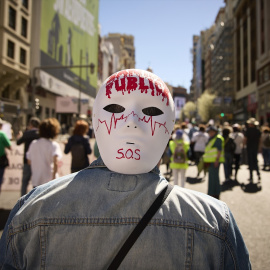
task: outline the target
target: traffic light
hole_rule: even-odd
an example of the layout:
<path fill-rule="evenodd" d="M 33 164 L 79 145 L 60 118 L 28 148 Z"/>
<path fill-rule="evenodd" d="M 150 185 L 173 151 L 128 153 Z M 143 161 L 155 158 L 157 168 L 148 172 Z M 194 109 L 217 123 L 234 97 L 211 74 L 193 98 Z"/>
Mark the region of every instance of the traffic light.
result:
<path fill-rule="evenodd" d="M 226 115 L 224 113 L 220 113 L 220 116 L 223 117 Z"/>

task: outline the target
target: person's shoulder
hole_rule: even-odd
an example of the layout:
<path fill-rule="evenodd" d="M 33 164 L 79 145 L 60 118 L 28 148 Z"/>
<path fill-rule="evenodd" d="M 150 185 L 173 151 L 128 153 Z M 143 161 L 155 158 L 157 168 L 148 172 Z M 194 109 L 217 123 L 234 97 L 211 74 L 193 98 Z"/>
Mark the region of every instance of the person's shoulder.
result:
<path fill-rule="evenodd" d="M 181 209 L 181 219 L 186 220 L 194 224 L 199 226 L 203 226 L 219 231 L 223 231 L 229 221 L 228 217 L 229 213 L 229 209 L 226 203 L 222 201 L 216 199 L 210 196 L 190 189 L 182 188 L 178 186 L 174 186 L 173 193 L 172 191 L 171 199 L 176 205 L 180 205 Z"/>
<path fill-rule="evenodd" d="M 51 212 L 52 210 L 48 205 L 52 205 L 54 201 L 60 202 L 61 198 L 64 200 L 65 194 L 69 195 L 68 192 L 65 192 L 67 187 L 73 180 L 77 173 L 73 173 L 56 179 L 48 182 L 48 183 L 41 185 L 37 187 L 32 190 L 27 194 L 20 199 L 20 203 L 21 207 L 20 214 L 15 216 L 12 222 L 13 227 L 19 227 L 22 223 L 26 222 L 30 222 L 36 220 L 38 212 L 40 216 L 46 216 L 46 212 Z M 39 211 L 35 210 L 39 209 Z M 18 218 L 15 217 L 18 216 Z"/>

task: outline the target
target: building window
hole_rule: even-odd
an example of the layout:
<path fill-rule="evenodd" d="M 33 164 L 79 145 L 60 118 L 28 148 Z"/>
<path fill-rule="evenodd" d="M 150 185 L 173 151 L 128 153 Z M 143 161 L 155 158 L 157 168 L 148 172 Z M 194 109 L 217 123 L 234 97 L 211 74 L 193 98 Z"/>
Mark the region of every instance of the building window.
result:
<path fill-rule="evenodd" d="M 16 26 L 16 10 L 10 6 L 9 9 L 9 26 L 15 30 Z"/>
<path fill-rule="evenodd" d="M 270 79 L 270 63 L 268 64 L 259 70 L 258 71 L 258 80 L 257 84 L 260 85 L 264 83 L 269 81 Z"/>
<path fill-rule="evenodd" d="M 45 118 L 49 118 L 50 116 L 50 110 L 47 106 L 45 109 Z"/>
<path fill-rule="evenodd" d="M 2 92 L 2 98 L 6 98 L 9 99 L 10 93 L 9 89 L 9 85 L 7 85 Z"/>
<path fill-rule="evenodd" d="M 20 63 L 25 65 L 26 63 L 26 50 L 25 50 L 22 48 L 20 48 Z"/>
<path fill-rule="evenodd" d="M 42 106 L 38 106 L 37 108 L 36 106 L 36 116 L 39 118 L 41 118 L 42 112 Z"/>
<path fill-rule="evenodd" d="M 27 37 L 27 20 L 23 17 L 22 16 L 21 27 L 21 34 L 23 37 Z"/>
<path fill-rule="evenodd" d="M 28 0 L 22 0 L 22 4 L 27 10 L 28 8 Z"/>
<path fill-rule="evenodd" d="M 16 92 L 15 97 L 16 100 L 20 100 L 20 90 L 19 88 Z"/>
<path fill-rule="evenodd" d="M 7 55 L 9 57 L 13 59 L 14 59 L 14 57 L 15 45 L 12 41 L 8 40 Z"/>

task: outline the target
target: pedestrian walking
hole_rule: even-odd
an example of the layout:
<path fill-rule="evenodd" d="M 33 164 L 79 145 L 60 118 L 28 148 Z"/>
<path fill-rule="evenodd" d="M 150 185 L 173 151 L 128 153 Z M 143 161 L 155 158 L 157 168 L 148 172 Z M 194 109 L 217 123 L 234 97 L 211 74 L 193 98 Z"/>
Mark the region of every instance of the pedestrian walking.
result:
<path fill-rule="evenodd" d="M 209 136 L 205 131 L 205 125 L 201 124 L 199 127 L 199 132 L 194 133 L 193 137 L 192 137 L 191 141 L 194 145 L 195 163 L 197 167 L 198 172 L 197 173 L 197 177 L 198 179 L 201 171 L 198 166 L 201 159 L 205 151 L 205 148 L 209 138 Z M 204 169 L 204 177 L 203 177 L 204 179 L 206 175 L 206 171 Z"/>
<path fill-rule="evenodd" d="M 218 129 L 214 126 L 209 126 L 207 130 L 207 131 L 209 135 L 209 139 L 207 144 L 205 148 L 205 152 L 203 156 L 204 165 L 209 168 L 208 169 L 208 174 L 209 178 L 208 185 L 208 195 L 209 195 L 215 198 L 219 199 L 220 193 L 220 184 L 219 173 L 220 163 L 224 163 L 224 141 L 223 137 L 219 134 L 218 133 Z"/>
<path fill-rule="evenodd" d="M 27 129 L 22 133 L 22 132 L 19 133 L 17 137 L 17 145 L 24 143 L 24 154 L 23 163 L 24 161 L 22 176 L 21 192 L 21 196 L 25 195 L 27 192 L 27 188 L 31 178 L 32 173 L 31 172 L 31 165 L 29 165 L 27 161 L 26 154 L 32 141 L 38 139 L 39 137 L 39 131 L 38 129 L 40 124 L 40 120 L 36 117 L 32 117 L 29 121 Z"/>
<path fill-rule="evenodd" d="M 259 169 L 257 155 L 258 157 L 259 146 L 261 137 L 261 133 L 259 129 L 257 127 L 259 123 L 257 122 L 255 118 L 250 118 L 247 122 L 248 126 L 246 131 L 244 135 L 245 136 L 244 143 L 246 146 L 247 151 L 248 163 L 250 174 L 249 182 L 253 183 L 253 172 L 254 170 L 257 174 L 258 182 L 260 182 L 261 178 Z"/>
<path fill-rule="evenodd" d="M 184 134 L 183 130 L 180 130 L 180 129 L 175 132 L 173 140 L 171 140 L 169 144 L 169 148 L 171 153 L 171 158 L 170 167 L 172 170 L 172 172 L 174 180 L 174 184 L 183 187 L 185 186 L 186 179 L 185 175 L 188 167 L 188 160 L 187 153 L 189 149 L 189 143 L 184 140 Z"/>
<path fill-rule="evenodd" d="M 11 212 L 0 242 L 0 269 L 35 269 L 39 268 L 54 269 L 202 269 L 246 270 L 251 269 L 248 252 L 242 236 L 231 212 L 226 204 L 202 193 L 171 185 L 160 173 L 157 165 L 161 158 L 175 123 L 174 102 L 166 85 L 160 78 L 150 72 L 139 70 L 129 69 L 116 72 L 104 82 L 98 92 L 93 107 L 93 126 L 101 156 L 86 169 L 76 173 L 62 177 L 39 187 L 20 199 Z"/>
<path fill-rule="evenodd" d="M 233 126 L 233 132 L 232 136 L 236 145 L 236 148 L 234 152 L 233 164 L 234 170 L 234 180 L 237 181 L 237 176 L 239 168 L 240 168 L 241 156 L 243 152 L 243 146 L 244 136 L 242 132 L 241 131 L 241 127 L 239 124 L 235 123 Z"/>
<path fill-rule="evenodd" d="M 230 126 L 223 128 L 222 134 L 224 141 L 224 154 L 225 160 L 223 164 L 224 165 L 225 183 L 231 181 L 232 167 L 234 155 L 236 149 L 236 145 L 233 139 L 230 135 L 231 131 Z"/>
<path fill-rule="evenodd" d="M 88 133 L 89 128 L 88 123 L 84 120 L 77 120 L 73 131 L 73 135 L 68 139 L 68 141 L 65 146 L 64 153 L 66 154 L 71 153 L 72 158 L 71 161 L 71 173 L 76 172 L 85 168 L 90 165 L 89 164 L 89 160 L 88 155 L 92 154 L 92 150 L 89 141 L 89 136 L 85 135 Z"/>
<path fill-rule="evenodd" d="M 31 166 L 32 176 L 32 183 L 33 187 L 35 187 L 43 184 L 49 182 L 49 181 L 58 177 L 57 170 L 58 172 L 58 162 L 62 156 L 62 152 L 59 144 L 55 141 L 53 141 L 60 132 L 60 125 L 57 119 L 53 118 L 49 118 L 44 120 L 40 123 L 39 130 L 39 134 L 40 138 L 31 142 L 28 151 L 26 155 L 28 162 Z"/>
<path fill-rule="evenodd" d="M 270 128 L 268 127 L 263 127 L 262 130 L 261 143 L 260 147 L 262 151 L 263 161 L 264 162 L 263 166 L 263 170 L 267 170 L 267 166 L 269 171 L 270 169 Z"/>
<path fill-rule="evenodd" d="M 6 154 L 6 149 L 12 150 L 11 149 L 11 143 L 7 136 L 5 132 L 2 131 L 2 127 L 4 123 L 4 122 L 0 117 L 0 194 L 1 192 L 1 188 L 3 180 L 5 169 L 5 168 L 9 166 L 9 161 Z"/>

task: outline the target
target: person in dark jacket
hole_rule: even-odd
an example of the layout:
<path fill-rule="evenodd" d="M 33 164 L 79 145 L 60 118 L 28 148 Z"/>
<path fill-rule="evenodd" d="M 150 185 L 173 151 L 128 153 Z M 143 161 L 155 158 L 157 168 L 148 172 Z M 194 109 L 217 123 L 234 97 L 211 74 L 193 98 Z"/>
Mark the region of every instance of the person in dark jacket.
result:
<path fill-rule="evenodd" d="M 25 195 L 27 192 L 27 187 L 31 178 L 32 173 L 31 171 L 31 167 L 27 162 L 26 154 L 32 141 L 38 139 L 39 139 L 39 134 L 38 129 L 40 124 L 40 120 L 36 117 L 31 117 L 33 118 L 30 118 L 28 126 L 26 130 L 23 134 L 21 131 L 18 135 L 17 140 L 17 145 L 24 143 L 24 162 L 22 179 L 21 192 L 21 196 Z"/>
<path fill-rule="evenodd" d="M 257 158 L 259 147 L 261 137 L 261 133 L 259 129 L 256 127 L 259 123 L 255 118 L 251 118 L 247 121 L 248 127 L 244 135 L 245 136 L 244 143 L 246 146 L 247 150 L 248 164 L 250 173 L 250 177 L 249 179 L 250 183 L 253 183 L 253 171 L 256 171 L 258 180 L 259 183 L 261 179 L 259 168 L 258 165 L 258 160 Z"/>
<path fill-rule="evenodd" d="M 92 153 L 92 150 L 89 141 L 89 137 L 87 136 L 86 135 L 89 129 L 88 123 L 86 121 L 82 120 L 78 120 L 75 125 L 74 132 L 73 130 L 73 135 L 69 138 L 67 144 L 65 145 L 64 154 L 68 154 L 70 151 L 72 156 L 71 169 L 71 173 L 76 172 L 81 170 L 89 166 L 89 162 L 88 155 Z"/>

